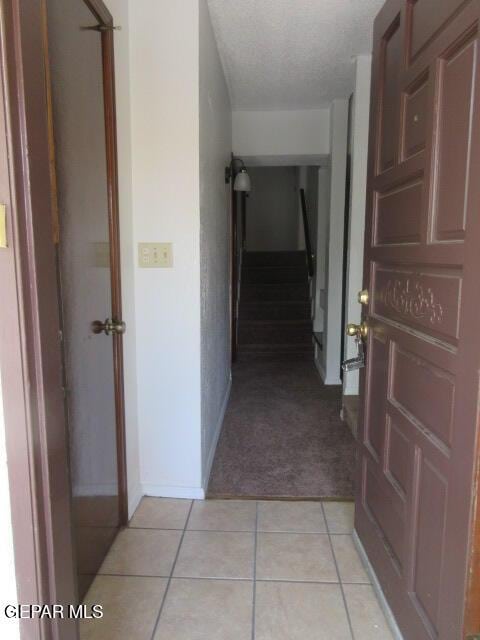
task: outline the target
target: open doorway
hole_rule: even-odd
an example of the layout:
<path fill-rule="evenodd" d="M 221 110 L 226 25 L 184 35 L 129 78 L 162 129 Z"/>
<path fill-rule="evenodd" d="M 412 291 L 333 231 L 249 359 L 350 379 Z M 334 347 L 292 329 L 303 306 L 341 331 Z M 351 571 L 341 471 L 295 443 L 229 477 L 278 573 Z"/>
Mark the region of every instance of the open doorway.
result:
<path fill-rule="evenodd" d="M 316 364 L 324 342 L 324 311 L 318 297 L 327 298 L 327 260 L 334 247 L 329 245 L 330 157 L 314 163 L 309 159 L 296 159 L 300 164 L 288 164 L 289 158 L 279 159 L 275 165 L 262 164 L 259 159 L 246 159 L 245 164 L 250 180 L 250 191 L 238 193 L 241 216 L 238 222 L 241 253 L 238 282 L 236 361 L 234 365 L 232 392 L 210 477 L 208 498 L 275 498 L 352 500 L 354 495 L 354 438 L 340 416 L 341 404 L 340 371 L 337 371 L 338 384 L 324 384 Z M 342 271 L 337 286 L 344 290 Z M 340 364 L 340 353 L 335 358 Z"/>

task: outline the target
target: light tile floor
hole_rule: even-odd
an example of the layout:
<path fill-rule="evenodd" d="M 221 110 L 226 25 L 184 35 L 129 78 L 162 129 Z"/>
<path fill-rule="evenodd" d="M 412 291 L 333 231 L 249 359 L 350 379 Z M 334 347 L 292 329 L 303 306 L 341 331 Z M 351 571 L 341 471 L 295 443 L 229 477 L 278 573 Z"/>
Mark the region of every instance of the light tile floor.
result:
<path fill-rule="evenodd" d="M 81 640 L 393 640 L 352 539 L 353 521 L 353 505 L 349 503 L 323 502 L 194 501 L 144 498 L 127 528 L 119 534 L 86 598 L 86 604 L 103 604 L 105 616 L 100 620 L 86 620 L 81 622 Z"/>

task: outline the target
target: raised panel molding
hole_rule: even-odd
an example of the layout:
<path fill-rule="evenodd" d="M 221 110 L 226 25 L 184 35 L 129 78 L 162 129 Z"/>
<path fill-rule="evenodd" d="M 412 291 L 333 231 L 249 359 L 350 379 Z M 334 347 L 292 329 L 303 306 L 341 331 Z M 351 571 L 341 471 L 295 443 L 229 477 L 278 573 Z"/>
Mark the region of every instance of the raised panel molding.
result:
<path fill-rule="evenodd" d="M 444 272 L 437 270 L 429 272 L 398 270 L 388 268 L 377 265 L 375 269 L 374 282 L 374 314 L 380 317 L 419 327 L 434 335 L 440 335 L 451 343 L 456 344 L 459 334 L 459 309 L 461 300 L 462 280 L 461 275 L 450 270 Z"/>
<path fill-rule="evenodd" d="M 475 86 L 475 74 L 477 54 L 476 32 L 469 35 L 470 40 L 461 39 L 457 47 L 448 52 L 440 62 L 438 83 L 439 87 L 439 105 L 436 126 L 435 166 L 434 193 L 431 227 L 431 243 L 442 242 L 463 241 L 466 228 L 466 217 L 467 211 L 465 194 L 468 190 L 468 177 L 470 169 L 471 146 L 469 142 L 472 125 L 472 97 Z"/>
<path fill-rule="evenodd" d="M 400 70 L 400 53 L 402 46 L 400 23 L 400 15 L 398 15 L 385 33 L 382 44 L 382 62 L 380 71 L 382 92 L 381 108 L 379 114 L 379 140 L 377 164 L 377 174 L 381 173 L 390 169 L 397 164 L 398 159 L 399 119 L 399 105 L 398 86 Z"/>
<path fill-rule="evenodd" d="M 421 217 L 424 187 L 422 177 L 385 193 L 377 193 L 375 197 L 374 228 L 374 245 L 378 246 L 395 244 L 420 243 Z"/>
<path fill-rule="evenodd" d="M 409 24 L 411 25 L 409 37 L 409 56 L 412 61 L 419 54 L 446 20 L 452 12 L 452 3 L 459 7 L 466 2 L 463 0 L 408 0 L 409 4 Z"/>

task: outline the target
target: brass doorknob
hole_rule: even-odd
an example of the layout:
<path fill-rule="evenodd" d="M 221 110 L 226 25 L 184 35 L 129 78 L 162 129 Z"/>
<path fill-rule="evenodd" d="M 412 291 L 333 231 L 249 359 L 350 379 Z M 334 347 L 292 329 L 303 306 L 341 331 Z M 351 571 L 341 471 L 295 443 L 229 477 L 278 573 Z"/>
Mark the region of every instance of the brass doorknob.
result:
<path fill-rule="evenodd" d="M 95 334 L 105 333 L 107 335 L 123 335 L 126 331 L 126 323 L 122 321 L 117 321 L 110 319 L 106 319 L 105 322 L 97 321 L 92 322 L 92 332 Z"/>
<path fill-rule="evenodd" d="M 351 337 L 359 337 L 366 338 L 368 333 L 368 326 L 364 321 L 360 325 L 351 323 L 347 325 L 346 334 Z"/>
<path fill-rule="evenodd" d="M 369 301 L 369 291 L 367 289 L 360 291 L 358 294 L 358 302 L 363 305 L 368 305 Z"/>

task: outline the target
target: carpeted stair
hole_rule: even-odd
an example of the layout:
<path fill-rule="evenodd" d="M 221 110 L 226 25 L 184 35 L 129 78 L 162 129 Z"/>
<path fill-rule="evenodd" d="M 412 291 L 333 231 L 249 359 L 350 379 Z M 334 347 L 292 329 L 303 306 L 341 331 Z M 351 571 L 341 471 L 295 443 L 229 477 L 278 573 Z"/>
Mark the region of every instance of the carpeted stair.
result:
<path fill-rule="evenodd" d="M 238 331 L 238 358 L 242 360 L 276 357 L 285 357 L 295 359 L 313 359 L 311 307 L 307 266 L 305 251 L 293 252 L 245 252 L 243 260 Z"/>

